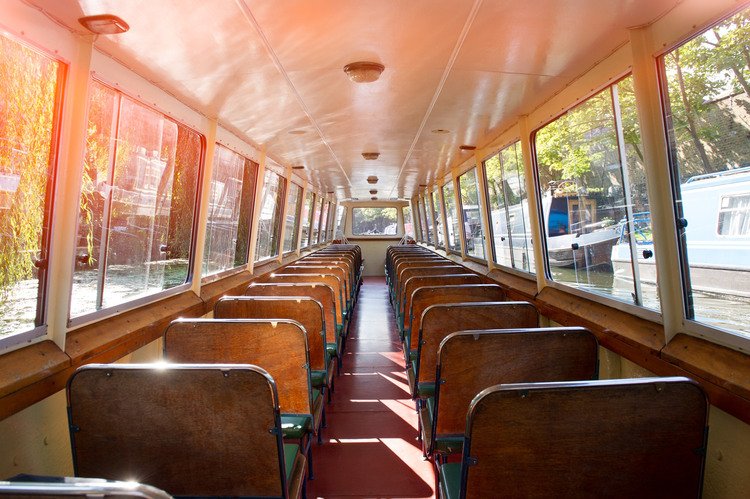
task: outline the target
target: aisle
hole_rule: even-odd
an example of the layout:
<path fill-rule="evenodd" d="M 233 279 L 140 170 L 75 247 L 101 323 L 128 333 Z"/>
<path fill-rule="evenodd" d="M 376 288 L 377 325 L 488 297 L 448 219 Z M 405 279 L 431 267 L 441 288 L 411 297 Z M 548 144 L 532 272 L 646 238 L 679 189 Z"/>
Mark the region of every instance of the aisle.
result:
<path fill-rule="evenodd" d="M 308 498 L 357 497 L 433 497 L 434 477 L 431 464 L 423 459 L 416 436 L 417 420 L 413 402 L 410 398 L 393 311 L 389 304 L 385 278 L 365 278 L 353 318 L 341 375 L 337 377 L 333 402 L 326 407 L 328 426 L 323 433 L 325 442 L 322 446 L 314 445 L 315 479 L 308 483 Z"/>

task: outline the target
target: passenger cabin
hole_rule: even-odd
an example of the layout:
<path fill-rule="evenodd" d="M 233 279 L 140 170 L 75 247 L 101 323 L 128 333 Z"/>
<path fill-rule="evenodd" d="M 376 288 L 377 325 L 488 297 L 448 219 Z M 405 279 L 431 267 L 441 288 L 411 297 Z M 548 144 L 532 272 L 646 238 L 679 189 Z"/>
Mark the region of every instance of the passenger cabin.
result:
<path fill-rule="evenodd" d="M 254 0 L 2 0 L 0 12 L 0 494 L 68 492 L 75 480 L 101 494 L 117 494 L 129 479 L 152 497 L 217 495 L 400 497 L 486 497 L 500 479 L 507 490 L 542 495 L 690 495 L 717 498 L 750 497 L 750 2 L 743 0 L 562 0 L 264 1 Z M 564 355 L 539 343 L 542 331 L 557 346 L 572 330 L 590 337 L 585 374 L 558 374 Z M 552 453 L 541 472 L 528 457 L 555 446 L 560 437 L 579 460 Z M 220 452 L 245 452 L 257 441 L 256 474 Z M 524 415 L 521 438 L 508 411 Z M 511 434 L 525 454 L 502 444 Z M 253 430 L 236 439 L 246 416 Z M 664 430 L 650 440 L 649 420 Z M 454 393 L 461 393 L 461 407 L 449 406 Z M 70 477 L 57 486 L 42 477 Z M 580 413 L 591 425 L 575 425 Z"/>

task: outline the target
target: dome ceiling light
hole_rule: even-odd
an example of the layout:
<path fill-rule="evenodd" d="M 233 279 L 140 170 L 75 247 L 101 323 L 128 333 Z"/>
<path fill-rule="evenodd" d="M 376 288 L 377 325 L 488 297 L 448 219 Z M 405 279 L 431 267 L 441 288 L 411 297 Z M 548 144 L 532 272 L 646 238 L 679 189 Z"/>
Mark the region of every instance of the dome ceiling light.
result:
<path fill-rule="evenodd" d="M 442 129 L 438 128 L 439 129 L 435 129 L 431 130 L 431 133 L 436 134 L 449 134 L 450 132 L 450 131 L 446 129 Z"/>
<path fill-rule="evenodd" d="M 380 154 L 379 152 L 363 152 L 362 155 L 365 160 L 377 160 Z"/>
<path fill-rule="evenodd" d="M 382 64 L 374 62 L 363 61 L 359 61 L 348 64 L 343 67 L 344 71 L 353 82 L 358 83 L 370 83 L 378 80 L 381 74 L 385 68 Z"/>
<path fill-rule="evenodd" d="M 296 165 L 291 167 L 293 168 L 291 169 L 297 170 L 301 170 L 305 169 L 305 166 L 303 165 Z"/>
<path fill-rule="evenodd" d="M 371 184 L 376 184 L 378 181 L 378 177 L 373 175 L 367 177 L 367 182 Z"/>
<path fill-rule="evenodd" d="M 369 193 L 372 195 L 376 195 L 378 191 L 376 190 L 378 189 L 374 189 L 369 191 Z"/>
<path fill-rule="evenodd" d="M 86 16 L 78 19 L 80 24 L 93 33 L 106 35 L 126 33 L 129 29 L 129 25 L 122 19 L 112 14 L 103 14 L 101 15 Z"/>
<path fill-rule="evenodd" d="M 461 145 L 459 148 L 464 151 L 472 151 L 476 149 L 476 146 L 470 145 Z"/>

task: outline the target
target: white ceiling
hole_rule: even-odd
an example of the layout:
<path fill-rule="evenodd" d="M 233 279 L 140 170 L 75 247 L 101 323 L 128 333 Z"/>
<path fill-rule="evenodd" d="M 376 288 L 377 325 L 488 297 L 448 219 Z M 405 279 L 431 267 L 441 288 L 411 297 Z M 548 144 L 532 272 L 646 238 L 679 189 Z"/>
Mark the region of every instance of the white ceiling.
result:
<path fill-rule="evenodd" d="M 370 198 L 366 177 L 377 174 L 379 197 L 409 197 L 423 184 L 471 156 L 459 150 L 459 144 L 485 145 L 515 120 L 520 111 L 532 109 L 628 40 L 627 27 L 651 23 L 679 0 L 235 0 L 28 0 L 73 30 L 84 33 L 77 20 L 81 15 L 116 14 L 131 26 L 126 34 L 97 37 L 95 45 L 207 116 L 216 117 L 226 127 L 255 145 L 264 146 L 271 156 L 288 165 L 305 164 L 308 174 L 341 198 Z M 386 69 L 377 83 L 353 84 L 342 71 L 343 65 L 360 59 L 381 62 Z M 361 152 L 381 152 L 378 161 L 364 161 Z M 450 134 L 432 134 L 433 129 L 448 129 Z"/>

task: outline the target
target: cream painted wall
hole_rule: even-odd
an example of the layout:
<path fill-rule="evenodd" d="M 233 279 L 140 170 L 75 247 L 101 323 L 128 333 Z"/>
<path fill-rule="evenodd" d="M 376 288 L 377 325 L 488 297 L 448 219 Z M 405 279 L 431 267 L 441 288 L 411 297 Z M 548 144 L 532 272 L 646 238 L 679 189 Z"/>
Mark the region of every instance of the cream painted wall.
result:
<path fill-rule="evenodd" d="M 58 476 L 73 476 L 72 458 L 68 426 L 66 396 L 63 390 L 0 422 L 0 480 L 22 473 Z M 121 359 L 117 362 L 142 363 L 160 360 L 162 356 L 162 340 L 158 339 Z"/>

